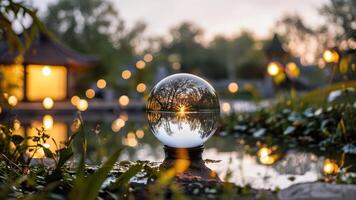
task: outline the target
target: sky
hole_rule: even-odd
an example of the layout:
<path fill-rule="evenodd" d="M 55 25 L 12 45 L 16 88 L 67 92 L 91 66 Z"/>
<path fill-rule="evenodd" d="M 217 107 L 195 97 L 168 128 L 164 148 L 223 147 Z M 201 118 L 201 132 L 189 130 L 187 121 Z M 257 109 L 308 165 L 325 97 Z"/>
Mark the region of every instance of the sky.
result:
<path fill-rule="evenodd" d="M 190 21 L 195 23 L 204 30 L 206 39 L 210 39 L 217 34 L 223 34 L 229 36 L 236 34 L 244 30 L 250 30 L 259 38 L 268 38 L 273 31 L 273 27 L 276 21 L 286 14 L 298 14 L 302 16 L 309 25 L 317 25 L 322 23 L 318 10 L 322 5 L 329 2 L 329 0 L 111 0 L 119 11 L 121 16 L 129 27 L 138 21 L 143 21 L 147 23 L 146 34 L 155 36 L 167 34 L 169 29 L 184 21 Z M 57 0 L 32 0 L 36 7 L 40 7 L 40 11 L 44 11 L 49 2 L 54 2 Z"/>

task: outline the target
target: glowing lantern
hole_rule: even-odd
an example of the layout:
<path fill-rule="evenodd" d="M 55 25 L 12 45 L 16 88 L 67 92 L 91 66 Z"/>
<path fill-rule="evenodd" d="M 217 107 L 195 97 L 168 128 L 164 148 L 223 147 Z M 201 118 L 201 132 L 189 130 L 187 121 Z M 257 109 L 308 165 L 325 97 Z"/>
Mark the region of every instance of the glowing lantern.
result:
<path fill-rule="evenodd" d="M 233 82 L 232 82 L 228 85 L 228 89 L 230 93 L 236 93 L 237 92 L 239 88 L 237 83 Z"/>
<path fill-rule="evenodd" d="M 18 101 L 18 99 L 14 96 L 9 96 L 8 99 L 8 104 L 13 107 L 17 105 Z"/>
<path fill-rule="evenodd" d="M 48 110 L 53 108 L 54 104 L 54 102 L 52 98 L 48 97 L 47 96 L 44 100 L 43 98 L 42 104 L 44 108 Z"/>
<path fill-rule="evenodd" d="M 99 79 L 97 82 L 97 87 L 100 89 L 104 89 L 105 88 L 107 83 L 106 82 L 104 79 Z"/>
<path fill-rule="evenodd" d="M 275 62 L 271 62 L 267 67 L 267 71 L 270 76 L 274 76 L 278 75 L 281 71 L 279 64 Z"/>
<path fill-rule="evenodd" d="M 323 59 L 328 63 L 337 63 L 339 60 L 339 54 L 334 50 L 325 50 L 323 54 Z"/>
<path fill-rule="evenodd" d="M 88 102 L 84 99 L 81 99 L 78 101 L 77 108 L 79 111 L 83 111 L 87 110 L 88 106 Z"/>
<path fill-rule="evenodd" d="M 128 80 L 131 76 L 131 74 L 132 76 L 131 71 L 127 70 L 124 70 L 121 75 L 122 75 L 122 78 L 126 80 Z"/>
<path fill-rule="evenodd" d="M 75 87 L 68 87 L 68 77 L 74 77 L 76 73 L 80 72 L 80 68 L 85 68 L 94 65 L 97 60 L 93 57 L 88 57 L 65 47 L 44 33 L 37 34 L 33 41 L 20 57 L 17 52 L 8 50 L 11 48 L 5 43 L 0 45 L 3 53 L 0 58 L 0 72 L 4 77 L 1 81 L 0 90 L 8 92 L 10 96 L 16 96 L 19 101 L 41 101 L 48 96 L 54 100 L 65 100 L 71 92 L 67 90 Z"/>
<path fill-rule="evenodd" d="M 118 101 L 121 106 L 127 106 L 129 104 L 129 100 L 130 101 L 128 96 L 124 95 L 120 96 L 120 97 Z"/>
<path fill-rule="evenodd" d="M 88 91 L 87 89 L 85 93 L 87 98 L 91 99 L 95 97 L 95 91 L 92 89 L 88 89 Z"/>

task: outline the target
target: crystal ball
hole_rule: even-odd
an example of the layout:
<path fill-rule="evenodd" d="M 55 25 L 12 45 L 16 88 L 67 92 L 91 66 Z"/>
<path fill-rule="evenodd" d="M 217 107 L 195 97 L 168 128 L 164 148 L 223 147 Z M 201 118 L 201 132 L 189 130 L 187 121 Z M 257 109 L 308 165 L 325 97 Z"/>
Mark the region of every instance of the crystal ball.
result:
<path fill-rule="evenodd" d="M 220 114 L 220 109 L 218 97 L 215 90 L 207 81 L 195 75 L 183 73 L 179 73 L 167 77 L 156 84 L 150 92 L 146 106 L 147 114 L 147 120 L 152 132 L 160 142 L 167 146 L 177 148 L 191 148 L 201 146 L 212 136 L 217 129 L 218 125 L 218 121 Z"/>

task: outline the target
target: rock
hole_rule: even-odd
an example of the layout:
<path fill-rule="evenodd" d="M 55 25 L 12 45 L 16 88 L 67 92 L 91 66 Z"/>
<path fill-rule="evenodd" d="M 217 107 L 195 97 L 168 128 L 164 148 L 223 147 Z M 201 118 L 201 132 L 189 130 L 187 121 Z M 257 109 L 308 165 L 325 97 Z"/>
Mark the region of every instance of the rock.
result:
<path fill-rule="evenodd" d="M 323 183 L 300 183 L 302 184 L 297 184 L 280 191 L 278 194 L 278 199 L 283 200 L 338 200 L 336 199 L 345 200 L 352 200 L 356 199 L 356 185 L 349 185 L 341 184 L 339 185 Z"/>

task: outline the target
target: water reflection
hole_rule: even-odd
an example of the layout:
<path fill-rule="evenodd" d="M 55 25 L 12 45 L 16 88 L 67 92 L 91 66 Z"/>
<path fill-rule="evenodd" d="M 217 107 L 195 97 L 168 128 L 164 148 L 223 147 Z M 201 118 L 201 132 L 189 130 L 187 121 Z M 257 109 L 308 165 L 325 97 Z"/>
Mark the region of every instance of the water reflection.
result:
<path fill-rule="evenodd" d="M 162 143 L 167 146 L 179 148 L 188 148 L 200 146 L 204 144 L 211 136 L 217 129 L 218 125 L 219 112 L 185 112 L 147 112 L 147 117 L 148 123 L 152 131 L 157 138 Z"/>
<path fill-rule="evenodd" d="M 291 185 L 298 183 L 319 180 L 329 174 L 340 173 L 343 167 L 355 166 L 355 157 L 350 155 L 345 156 L 341 155 L 328 154 L 324 152 L 313 152 L 309 150 L 289 149 L 279 145 L 276 152 L 283 152 L 273 165 L 266 165 L 262 163 L 258 154 L 258 150 L 264 147 L 269 148 L 272 152 L 264 150 L 260 155 L 274 155 L 274 149 L 270 143 L 262 142 L 259 145 L 248 138 L 220 137 L 211 137 L 204 145 L 205 149 L 203 155 L 203 159 L 222 160 L 216 163 L 207 163 L 207 167 L 215 171 L 220 178 L 224 178 L 229 168 L 233 173 L 230 181 L 240 185 L 250 184 L 253 188 L 268 188 L 275 189 L 275 187 L 285 188 Z M 161 162 L 165 156 L 160 143 L 150 131 L 150 128 L 145 121 L 146 113 L 116 113 L 111 115 L 83 116 L 84 128 L 88 141 L 88 164 L 100 164 L 103 159 L 110 155 L 112 151 L 121 145 L 127 146 L 120 157 L 121 161 L 126 159 L 131 161 L 142 160 L 148 160 L 154 162 Z M 59 144 L 66 139 L 74 132 L 78 131 L 80 126 L 80 121 L 75 114 L 67 116 L 55 115 L 49 115 L 52 117 L 45 117 L 46 115 L 24 117 L 20 115 L 22 117 L 12 121 L 12 126 L 15 134 L 24 135 L 32 135 L 36 133 L 35 129 L 45 125 L 48 129 L 48 134 L 56 140 L 57 144 Z M 208 114 L 202 118 L 198 117 L 197 113 L 184 112 L 186 116 L 174 115 L 162 112 L 160 115 L 154 114 L 150 116 L 158 130 L 164 130 L 165 125 L 170 117 L 177 124 L 169 124 L 170 129 L 178 129 L 179 123 L 183 123 L 182 127 L 184 127 L 189 130 L 191 128 L 188 122 L 183 122 L 190 118 L 196 123 L 191 127 L 198 129 L 204 125 L 206 133 L 207 132 L 216 130 L 216 124 L 209 121 L 217 121 L 214 114 Z M 117 133 L 111 130 L 112 123 L 120 117 L 126 124 Z M 55 145 L 52 140 L 48 140 L 49 148 L 55 149 Z M 101 131 L 98 135 L 93 132 L 96 128 L 99 123 Z M 195 132 L 197 138 L 201 139 L 201 133 Z M 44 156 L 41 151 L 37 156 L 40 158 Z M 79 144 L 75 144 L 75 148 L 80 148 Z M 349 171 L 355 171 L 355 168 L 350 168 Z"/>

